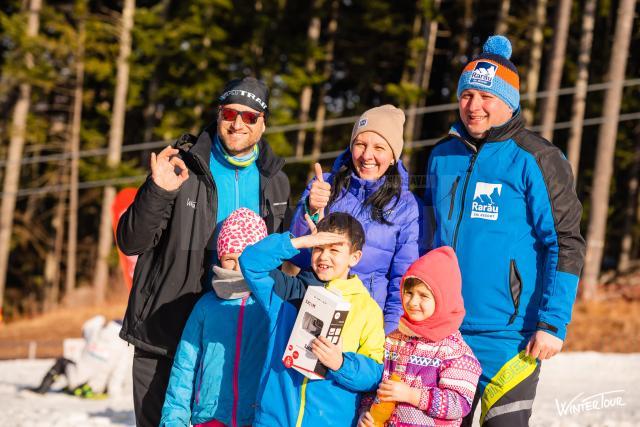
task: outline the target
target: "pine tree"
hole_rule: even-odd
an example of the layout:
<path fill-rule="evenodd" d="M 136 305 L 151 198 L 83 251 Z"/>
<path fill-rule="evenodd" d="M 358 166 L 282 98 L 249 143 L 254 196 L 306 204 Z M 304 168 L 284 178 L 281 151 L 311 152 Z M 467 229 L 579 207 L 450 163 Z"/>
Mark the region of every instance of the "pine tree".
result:
<path fill-rule="evenodd" d="M 624 273 L 629 269 L 631 262 L 634 238 L 636 234 L 634 228 L 635 213 L 638 208 L 637 204 L 640 193 L 639 189 L 640 173 L 640 124 L 636 124 L 633 132 L 636 142 L 633 157 L 629 171 L 630 178 L 627 186 L 628 194 L 624 211 L 624 219 L 620 249 L 620 254 L 617 267 L 618 272 Z"/>
<path fill-rule="evenodd" d="M 75 58 L 75 82 L 73 110 L 69 148 L 71 156 L 70 167 L 69 188 L 68 230 L 65 293 L 69 295 L 75 287 L 76 277 L 76 269 L 78 214 L 78 192 L 79 170 L 79 158 L 81 122 L 83 102 L 83 95 L 85 60 L 85 43 L 86 39 L 85 24 L 87 9 L 86 0 L 76 0 L 76 15 L 78 19 L 78 34 Z"/>
<path fill-rule="evenodd" d="M 405 125 L 406 135 L 403 162 L 409 171 L 413 170 L 412 165 L 412 150 L 413 142 L 420 138 L 424 115 L 420 115 L 418 120 L 416 117 L 416 110 L 425 107 L 428 93 L 435 52 L 436 42 L 438 31 L 438 14 L 441 0 L 433 0 L 432 4 L 430 5 L 432 9 L 427 11 L 426 15 L 424 37 L 425 47 L 422 57 L 422 62 L 416 73 L 415 83 L 419 86 L 419 95 L 417 99 L 409 105 L 409 112 L 413 111 Z"/>
<path fill-rule="evenodd" d="M 118 58 L 116 84 L 113 106 L 113 114 L 109 136 L 109 152 L 106 165 L 111 168 L 117 167 L 121 160 L 121 150 L 123 139 L 127 92 L 129 81 L 129 58 L 131 51 L 131 31 L 133 27 L 135 8 L 135 0 L 125 0 L 122 13 L 122 23 L 120 37 L 120 53 Z M 113 236 L 111 220 L 111 207 L 115 198 L 116 190 L 112 185 L 104 188 L 104 195 L 102 203 L 102 211 L 99 230 L 98 255 L 93 284 L 97 302 L 103 302 L 106 294 L 109 272 L 108 258 L 112 247 Z"/>
<path fill-rule="evenodd" d="M 0 315 L 2 309 L 7 273 L 7 268 L 9 255 L 16 196 L 18 189 L 22 155 L 26 137 L 26 123 L 31 101 L 31 85 L 27 80 L 19 84 L 19 96 L 14 108 L 11 132 L 11 138 L 7 158 L 6 170 L 4 178 L 2 204 L 0 208 Z M 29 4 L 28 20 L 26 34 L 28 38 L 34 38 L 38 33 L 40 21 L 40 13 L 42 6 L 42 0 L 31 0 Z M 31 53 L 27 52 L 25 56 L 25 64 L 27 69 L 34 68 L 34 61 Z"/>
<path fill-rule="evenodd" d="M 327 92 L 333 66 L 334 58 L 335 40 L 338 27 L 338 23 L 340 0 L 332 0 L 330 16 L 326 31 L 327 35 L 327 42 L 325 46 L 325 54 L 323 66 L 322 79 L 318 94 L 318 106 L 316 110 L 313 141 L 311 153 L 311 159 L 309 171 L 307 177 L 308 182 L 314 175 L 313 166 L 318 160 L 321 151 L 324 132 L 324 123 L 326 116 L 326 110 L 327 108 L 325 99 Z"/>
<path fill-rule="evenodd" d="M 321 31 L 321 24 L 320 11 L 322 7 L 322 0 L 315 0 L 312 5 L 312 15 L 308 26 L 307 37 L 308 50 L 305 63 L 306 81 L 300 94 L 299 107 L 298 122 L 304 123 L 309 121 L 309 113 L 311 105 L 313 90 L 312 84 L 314 75 L 316 71 L 316 52 Z M 307 132 L 305 128 L 298 129 L 296 144 L 295 157 L 303 157 Z"/>
<path fill-rule="evenodd" d="M 568 141 L 567 156 L 572 168 L 575 180 L 578 181 L 578 176 L 585 109 L 586 104 L 587 88 L 589 76 L 589 68 L 595 21 L 596 0 L 586 0 L 584 7 L 582 22 L 582 33 L 580 41 L 580 47 L 578 59 L 578 73 L 575 85 L 575 93 L 573 97 L 570 132 Z"/>
<path fill-rule="evenodd" d="M 510 5 L 510 0 L 500 0 L 500 7 L 495 29 L 495 34 L 499 34 L 506 35 L 508 28 L 508 24 Z"/>
<path fill-rule="evenodd" d="M 540 71 L 542 58 L 544 37 L 543 31 L 546 23 L 546 14 L 547 0 L 536 0 L 533 28 L 531 34 L 531 42 L 529 63 L 526 75 L 526 89 L 527 103 L 523 113 L 525 120 L 529 125 L 533 124 L 536 104 L 537 100 L 536 98 L 540 76 Z"/>
<path fill-rule="evenodd" d="M 587 241 L 587 247 L 583 277 L 583 295 L 585 299 L 592 299 L 596 297 L 598 283 L 606 237 L 606 228 L 609 206 L 609 198 L 610 186 L 613 170 L 613 161 L 616 144 L 616 135 L 624 81 L 636 1 L 632 0 L 621 0 L 619 5 L 613 45 L 608 74 L 611 85 L 605 96 L 603 111 L 604 121 L 600 128 L 598 139 L 598 144 L 591 197 L 591 209 L 588 228 Z"/>
<path fill-rule="evenodd" d="M 563 70 L 565 62 L 566 49 L 571 11 L 572 0 L 561 0 L 557 3 L 556 18 L 551 57 L 546 75 L 547 75 L 546 91 L 548 92 L 546 100 L 543 104 L 545 106 L 541 109 L 542 117 L 542 128 L 541 135 L 549 141 L 553 141 L 553 129 L 555 124 L 558 99 L 558 92 L 562 79 Z"/>

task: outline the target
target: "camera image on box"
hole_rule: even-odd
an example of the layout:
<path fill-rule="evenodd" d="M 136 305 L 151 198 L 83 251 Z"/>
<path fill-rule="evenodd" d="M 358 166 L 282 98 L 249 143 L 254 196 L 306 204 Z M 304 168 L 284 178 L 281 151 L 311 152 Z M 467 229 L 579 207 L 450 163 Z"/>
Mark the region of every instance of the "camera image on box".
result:
<path fill-rule="evenodd" d="M 342 299 L 342 296 L 323 287 L 310 287 L 305 295 L 282 360 L 286 367 L 294 369 L 311 379 L 323 379 L 326 375 L 327 369 L 311 351 L 311 342 L 321 335 L 325 337 L 334 344 L 338 344 L 340 336 L 344 327 L 350 308 L 350 304 Z"/>
<path fill-rule="evenodd" d="M 308 312 L 305 312 L 303 316 L 302 328 L 312 335 L 317 338 L 321 334 L 324 323 L 319 319 Z"/>

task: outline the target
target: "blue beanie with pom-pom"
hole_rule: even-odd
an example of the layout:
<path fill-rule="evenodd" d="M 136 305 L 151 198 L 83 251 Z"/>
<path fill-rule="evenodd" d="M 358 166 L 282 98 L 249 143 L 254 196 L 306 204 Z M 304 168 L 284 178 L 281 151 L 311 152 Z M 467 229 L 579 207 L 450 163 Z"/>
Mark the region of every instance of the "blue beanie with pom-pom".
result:
<path fill-rule="evenodd" d="M 466 65 L 459 79 L 457 93 L 458 99 L 464 90 L 474 89 L 491 93 L 503 100 L 514 112 L 518 110 L 520 101 L 519 86 L 519 77 L 517 69 L 510 60 L 512 49 L 510 41 L 505 36 L 497 35 L 488 38 L 483 47 L 483 52 Z"/>

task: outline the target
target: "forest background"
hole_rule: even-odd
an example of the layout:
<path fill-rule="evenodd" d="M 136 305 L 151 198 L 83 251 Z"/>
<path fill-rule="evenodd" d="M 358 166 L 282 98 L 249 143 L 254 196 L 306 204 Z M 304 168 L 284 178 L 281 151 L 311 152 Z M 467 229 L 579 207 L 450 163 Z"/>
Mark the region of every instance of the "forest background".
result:
<path fill-rule="evenodd" d="M 457 117 L 455 89 L 463 66 L 480 51 L 488 35 L 506 33 L 513 43 L 513 60 L 520 72 L 523 111 L 529 126 L 551 140 L 568 156 L 577 178 L 576 190 L 584 207 L 582 230 L 587 242 L 587 259 L 579 290 L 583 299 L 597 299 L 614 278 L 640 268 L 640 30 L 636 0 L 400 0 L 392 1 L 372 0 L 159 0 L 4 0 L 0 5 L 0 160 L 0 306 L 5 320 L 45 312 L 72 300 L 74 294 L 88 291 L 98 304 L 122 284 L 111 224 L 110 206 L 118 189 L 141 184 L 147 174 L 150 153 L 172 142 L 186 131 L 196 134 L 215 118 L 216 100 L 226 80 L 251 74 L 265 81 L 271 89 L 267 139 L 277 153 L 286 158 L 295 204 L 317 160 L 328 170 L 337 154 L 347 146 L 353 122 L 365 109 L 388 102 L 401 107 L 407 113 L 404 160 L 414 177 L 412 190 L 422 195 L 425 164 L 430 150 Z"/>

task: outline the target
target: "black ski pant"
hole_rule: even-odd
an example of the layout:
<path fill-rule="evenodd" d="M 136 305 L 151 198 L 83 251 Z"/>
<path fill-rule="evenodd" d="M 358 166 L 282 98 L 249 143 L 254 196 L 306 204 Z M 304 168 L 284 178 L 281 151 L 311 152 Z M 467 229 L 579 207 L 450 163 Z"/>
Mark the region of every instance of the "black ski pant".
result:
<path fill-rule="evenodd" d="M 133 395 L 136 424 L 139 427 L 158 427 L 161 418 L 161 414 L 173 362 L 171 358 L 150 353 L 136 348 L 134 354 L 132 374 L 133 378 Z"/>

